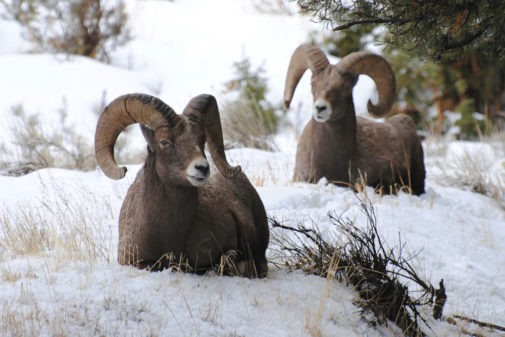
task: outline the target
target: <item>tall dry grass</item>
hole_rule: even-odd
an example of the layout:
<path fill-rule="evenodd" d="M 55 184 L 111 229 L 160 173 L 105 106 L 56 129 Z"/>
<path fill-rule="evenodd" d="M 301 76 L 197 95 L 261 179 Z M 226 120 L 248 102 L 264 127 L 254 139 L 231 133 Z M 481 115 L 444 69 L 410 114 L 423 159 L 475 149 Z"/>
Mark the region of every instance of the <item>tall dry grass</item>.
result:
<path fill-rule="evenodd" d="M 117 210 L 113 209 L 111 197 L 97 195 L 79 182 L 72 189 L 55 180 L 49 181 L 40 179 L 41 188 L 44 192 L 39 198 L 14 206 L 0 205 L 0 262 L 27 257 L 38 257 L 72 261 L 83 261 L 91 264 L 98 260 L 110 262 L 114 259 L 114 234 L 116 230 L 114 220 Z"/>
<path fill-rule="evenodd" d="M 430 169 L 428 173 L 430 179 L 440 185 L 454 187 L 478 193 L 492 198 L 503 208 L 505 208 L 505 159 L 505 142 L 502 141 L 503 134 L 496 134 L 489 138 L 484 138 L 479 142 L 469 143 L 460 147 L 443 139 L 437 138 L 428 138 L 425 142 L 426 156 L 430 165 Z"/>
<path fill-rule="evenodd" d="M 0 204 L 0 287 L 4 293 L 0 298 L 0 336 L 47 336 L 90 335 L 107 335 L 108 326 L 100 327 L 96 315 L 89 311 L 91 307 L 77 303 L 71 305 L 60 299 L 67 293 L 66 286 L 70 287 L 72 292 L 79 291 L 80 287 L 87 287 L 86 283 L 91 279 L 96 266 L 115 262 L 117 243 L 117 210 L 122 191 L 118 191 L 116 195 L 101 195 L 81 181 L 58 180 L 58 177 L 48 179 L 44 173 L 37 182 L 41 194 L 19 203 Z M 71 276 L 61 277 L 68 270 L 78 271 L 82 284 L 69 284 L 62 286 L 62 282 Z M 77 327 L 81 325 L 82 331 L 69 331 L 69 326 Z M 96 323 L 96 332 L 89 327 Z"/>

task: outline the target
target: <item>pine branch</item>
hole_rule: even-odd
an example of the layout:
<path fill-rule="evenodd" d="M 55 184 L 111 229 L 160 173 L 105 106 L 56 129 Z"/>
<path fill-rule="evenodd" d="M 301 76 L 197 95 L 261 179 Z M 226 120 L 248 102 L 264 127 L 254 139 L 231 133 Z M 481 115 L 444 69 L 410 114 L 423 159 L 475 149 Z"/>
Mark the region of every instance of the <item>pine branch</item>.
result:
<path fill-rule="evenodd" d="M 395 17 L 387 18 L 377 18 L 371 19 L 357 20 L 351 21 L 343 25 L 338 26 L 333 28 L 333 31 L 337 31 L 344 30 L 351 27 L 355 25 L 368 24 L 395 24 L 401 26 L 408 23 L 413 22 L 418 22 L 424 18 L 424 16 L 419 16 L 412 18 L 406 18 L 404 19 Z"/>
<path fill-rule="evenodd" d="M 470 43 L 481 36 L 484 33 L 485 29 L 483 29 L 476 32 L 457 42 L 448 43 L 446 39 L 442 46 L 443 50 L 447 50 L 460 48 Z"/>

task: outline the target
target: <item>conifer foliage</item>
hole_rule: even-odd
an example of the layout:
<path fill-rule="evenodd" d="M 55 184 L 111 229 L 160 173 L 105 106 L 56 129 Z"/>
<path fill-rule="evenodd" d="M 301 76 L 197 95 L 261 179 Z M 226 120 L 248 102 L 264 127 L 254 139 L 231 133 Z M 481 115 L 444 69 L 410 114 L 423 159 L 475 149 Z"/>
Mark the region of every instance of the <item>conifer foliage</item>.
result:
<path fill-rule="evenodd" d="M 313 15 L 323 22 L 331 26 L 334 31 L 343 30 L 359 25 L 384 25 L 391 34 L 386 43 L 394 49 L 414 51 L 418 54 L 437 60 L 444 58 L 455 58 L 464 49 L 477 49 L 484 54 L 501 58 L 505 57 L 505 2 L 488 0 L 468 0 L 448 1 L 430 0 L 424 1 L 400 0 L 396 1 L 386 0 L 369 1 L 362 0 L 296 0 L 302 11 Z"/>

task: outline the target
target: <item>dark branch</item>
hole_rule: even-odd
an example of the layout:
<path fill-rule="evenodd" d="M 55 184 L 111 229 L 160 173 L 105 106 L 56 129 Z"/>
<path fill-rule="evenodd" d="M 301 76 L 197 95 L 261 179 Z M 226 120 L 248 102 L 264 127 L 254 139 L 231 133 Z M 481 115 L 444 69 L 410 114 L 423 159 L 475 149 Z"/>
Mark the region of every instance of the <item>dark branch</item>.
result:
<path fill-rule="evenodd" d="M 387 18 L 385 19 L 381 18 L 361 20 L 357 20 L 349 22 L 343 25 L 338 26 L 334 28 L 333 27 L 333 31 L 337 31 L 346 29 L 351 27 L 351 26 L 363 24 L 396 24 L 401 26 L 402 25 L 412 22 L 416 22 L 420 21 L 423 17 L 419 16 L 418 17 L 401 19 L 402 18 Z"/>
<path fill-rule="evenodd" d="M 454 49 L 462 47 L 470 43 L 479 37 L 483 34 L 485 30 L 483 29 L 484 30 L 480 30 L 464 39 L 460 41 L 451 43 L 446 43 L 443 45 L 443 49 L 446 50 Z"/>
<path fill-rule="evenodd" d="M 274 218 L 270 218 L 272 219 L 269 219 L 271 223 L 273 228 L 279 228 L 288 230 L 300 233 L 306 235 L 313 232 L 313 230 L 305 228 L 295 228 L 290 226 L 284 225 L 283 225 L 275 219 Z"/>

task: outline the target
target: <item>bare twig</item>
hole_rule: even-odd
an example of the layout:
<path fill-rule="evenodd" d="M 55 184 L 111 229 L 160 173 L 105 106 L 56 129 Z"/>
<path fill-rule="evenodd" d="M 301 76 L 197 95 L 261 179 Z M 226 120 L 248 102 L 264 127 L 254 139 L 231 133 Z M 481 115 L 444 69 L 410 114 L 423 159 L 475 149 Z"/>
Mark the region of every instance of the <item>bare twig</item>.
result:
<path fill-rule="evenodd" d="M 474 319 L 459 315 L 453 315 L 454 318 L 461 320 L 478 325 L 479 326 L 485 328 L 493 329 L 494 330 L 505 331 L 505 327 L 490 323 L 484 322 Z"/>

